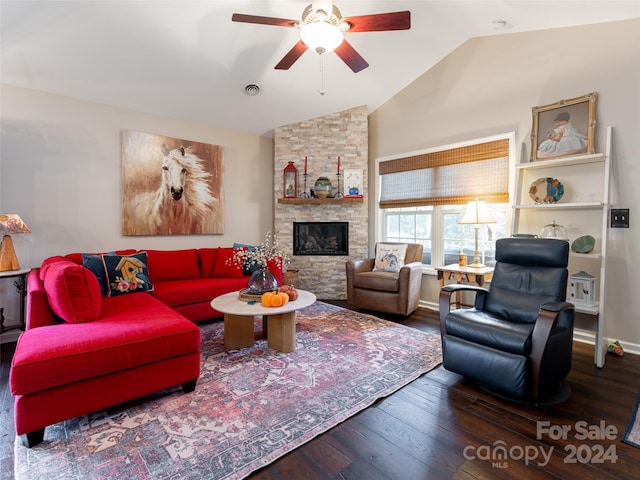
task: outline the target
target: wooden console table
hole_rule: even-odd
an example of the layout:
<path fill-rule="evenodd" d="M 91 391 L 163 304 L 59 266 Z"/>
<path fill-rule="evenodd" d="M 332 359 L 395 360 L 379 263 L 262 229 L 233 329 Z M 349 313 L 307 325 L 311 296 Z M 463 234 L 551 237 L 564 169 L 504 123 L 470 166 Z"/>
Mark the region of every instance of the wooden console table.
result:
<path fill-rule="evenodd" d="M 462 267 L 457 264 L 453 264 L 441 267 L 436 267 L 437 277 L 442 288 L 447 280 L 455 280 L 457 284 L 468 283 L 474 283 L 481 287 L 492 278 L 494 269 L 493 267 L 470 267 L 468 266 Z M 456 308 L 460 308 L 461 302 L 460 294 L 459 291 L 456 295 Z"/>

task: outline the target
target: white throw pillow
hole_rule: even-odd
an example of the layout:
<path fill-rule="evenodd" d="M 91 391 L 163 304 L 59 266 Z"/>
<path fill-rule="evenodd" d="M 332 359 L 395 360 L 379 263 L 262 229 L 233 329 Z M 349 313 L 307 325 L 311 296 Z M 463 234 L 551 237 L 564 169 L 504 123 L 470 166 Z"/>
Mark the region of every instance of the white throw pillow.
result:
<path fill-rule="evenodd" d="M 398 244 L 378 243 L 376 246 L 376 256 L 373 271 L 398 272 L 405 265 L 405 257 L 408 244 Z"/>

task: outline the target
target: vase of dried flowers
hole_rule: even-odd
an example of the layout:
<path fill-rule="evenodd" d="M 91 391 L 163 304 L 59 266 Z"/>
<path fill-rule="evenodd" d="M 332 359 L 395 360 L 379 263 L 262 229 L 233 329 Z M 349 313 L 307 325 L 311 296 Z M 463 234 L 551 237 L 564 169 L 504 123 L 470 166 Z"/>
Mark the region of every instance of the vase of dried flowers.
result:
<path fill-rule="evenodd" d="M 278 281 L 269 269 L 270 264 L 276 266 L 280 271 L 284 271 L 289 262 L 289 255 L 280 247 L 277 236 L 268 232 L 263 243 L 256 247 L 238 249 L 234 252 L 233 259 L 234 263 L 242 265 L 247 268 L 258 267 L 249 279 L 248 288 L 252 290 L 250 294 L 258 294 L 277 289 L 279 285 Z"/>

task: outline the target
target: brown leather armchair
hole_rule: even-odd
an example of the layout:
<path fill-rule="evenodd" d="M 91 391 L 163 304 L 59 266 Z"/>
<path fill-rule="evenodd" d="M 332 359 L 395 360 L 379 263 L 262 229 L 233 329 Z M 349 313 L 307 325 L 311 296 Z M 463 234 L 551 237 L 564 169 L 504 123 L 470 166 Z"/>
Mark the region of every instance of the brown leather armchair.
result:
<path fill-rule="evenodd" d="M 347 298 L 348 304 L 365 309 L 407 316 L 418 308 L 421 289 L 423 244 L 407 244 L 404 264 L 398 272 L 373 271 L 375 258 L 346 261 Z"/>

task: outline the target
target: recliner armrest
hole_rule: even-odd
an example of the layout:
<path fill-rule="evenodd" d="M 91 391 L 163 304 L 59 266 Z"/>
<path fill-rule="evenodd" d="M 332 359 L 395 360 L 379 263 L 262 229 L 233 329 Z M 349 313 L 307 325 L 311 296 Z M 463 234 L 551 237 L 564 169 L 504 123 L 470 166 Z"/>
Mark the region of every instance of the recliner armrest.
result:
<path fill-rule="evenodd" d="M 483 298 L 488 292 L 488 288 L 467 284 L 451 284 L 441 287 L 439 297 L 439 310 L 441 335 L 446 335 L 445 324 L 445 320 L 451 309 L 451 297 L 454 292 L 470 291 L 476 292 L 476 297 L 482 296 Z"/>
<path fill-rule="evenodd" d="M 534 327 L 531 338 L 532 344 L 530 358 L 532 370 L 532 395 L 536 398 L 539 392 L 540 376 L 540 370 L 544 353 L 551 331 L 555 326 L 559 315 L 562 311 L 575 309 L 574 305 L 565 301 L 554 301 L 543 304 L 540 308 Z"/>
<path fill-rule="evenodd" d="M 441 287 L 441 292 L 448 292 L 452 293 L 458 291 L 472 291 L 488 293 L 488 289 L 484 287 L 466 284 L 449 284 Z"/>
<path fill-rule="evenodd" d="M 575 306 L 569 302 L 563 301 L 556 301 L 552 302 L 548 302 L 542 305 L 540 308 L 546 310 L 554 312 L 559 312 L 568 309 L 575 308 Z"/>

